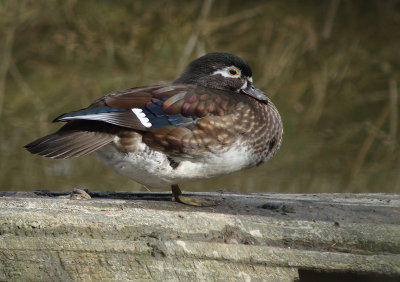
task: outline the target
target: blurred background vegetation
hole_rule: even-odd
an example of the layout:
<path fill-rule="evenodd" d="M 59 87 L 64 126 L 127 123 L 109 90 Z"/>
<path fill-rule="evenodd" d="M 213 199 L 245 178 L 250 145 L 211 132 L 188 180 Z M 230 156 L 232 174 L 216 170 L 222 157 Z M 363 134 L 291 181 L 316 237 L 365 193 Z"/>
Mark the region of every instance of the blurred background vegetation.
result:
<path fill-rule="evenodd" d="M 60 124 L 52 124 L 51 120 L 60 114 L 85 107 L 96 98 L 113 91 L 132 87 L 173 81 L 191 60 L 207 52 L 222 51 L 237 54 L 246 60 L 253 68 L 255 85 L 265 91 L 278 107 L 284 120 L 285 133 L 283 145 L 277 155 L 265 165 L 220 178 L 184 184 L 182 189 L 193 191 L 212 191 L 223 189 L 231 191 L 320 192 L 400 192 L 399 116 L 400 42 L 400 2 L 395 0 L 325 1 L 230 1 L 226 0 L 184 1 L 86 1 L 66 0 L 30 1 L 0 0 L 0 190 L 32 190 L 36 189 L 69 190 L 76 187 L 86 187 L 92 190 L 117 190 L 130 191 L 144 189 L 140 185 L 118 175 L 104 165 L 93 155 L 64 161 L 47 159 L 30 154 L 22 148 L 27 143 L 59 128 Z"/>

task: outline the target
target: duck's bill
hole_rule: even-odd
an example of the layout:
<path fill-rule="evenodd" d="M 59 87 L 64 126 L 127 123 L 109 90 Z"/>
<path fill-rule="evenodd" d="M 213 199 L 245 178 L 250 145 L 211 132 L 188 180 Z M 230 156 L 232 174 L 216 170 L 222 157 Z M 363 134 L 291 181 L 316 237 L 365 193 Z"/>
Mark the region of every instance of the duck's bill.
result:
<path fill-rule="evenodd" d="M 260 90 L 255 87 L 252 82 L 248 82 L 247 85 L 247 87 L 243 89 L 241 89 L 241 92 L 247 95 L 256 99 L 257 100 L 266 104 L 268 104 L 269 100 L 265 94 Z"/>

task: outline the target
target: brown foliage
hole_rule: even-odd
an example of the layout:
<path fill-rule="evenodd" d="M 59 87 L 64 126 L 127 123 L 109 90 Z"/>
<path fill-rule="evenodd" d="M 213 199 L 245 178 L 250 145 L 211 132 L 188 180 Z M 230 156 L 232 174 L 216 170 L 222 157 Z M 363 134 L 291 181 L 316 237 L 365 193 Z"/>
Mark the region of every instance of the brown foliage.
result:
<path fill-rule="evenodd" d="M 69 190 L 77 186 L 86 186 L 93 190 L 134 190 L 140 187 L 104 167 L 94 156 L 64 161 L 49 160 L 31 155 L 21 148 L 24 144 L 57 128 L 49 122 L 61 113 L 85 107 L 93 100 L 111 91 L 137 86 L 172 81 L 189 61 L 205 52 L 222 51 L 234 53 L 244 58 L 253 68 L 255 85 L 267 92 L 279 109 L 285 124 L 284 144 L 276 157 L 264 166 L 222 178 L 185 185 L 190 190 L 215 190 L 220 189 L 248 191 L 313 192 L 400 192 L 400 167 L 398 117 L 399 102 L 398 93 L 400 61 L 400 1 L 249 1 L 83 1 L 18 1 L 0 1 L 0 190 L 42 189 Z"/>

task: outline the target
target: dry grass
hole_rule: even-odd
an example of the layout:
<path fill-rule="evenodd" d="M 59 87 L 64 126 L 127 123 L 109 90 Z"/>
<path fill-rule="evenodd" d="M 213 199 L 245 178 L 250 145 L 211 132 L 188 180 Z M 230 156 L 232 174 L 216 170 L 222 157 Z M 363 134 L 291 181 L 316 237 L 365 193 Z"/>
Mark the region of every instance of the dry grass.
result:
<path fill-rule="evenodd" d="M 49 122 L 61 113 L 84 107 L 94 99 L 111 91 L 136 86 L 171 81 L 190 60 L 205 52 L 222 51 L 234 53 L 246 59 L 253 68 L 255 84 L 267 92 L 280 110 L 285 122 L 285 137 L 283 146 L 277 156 L 266 165 L 230 176 L 184 185 L 187 190 L 218 190 L 301 192 L 400 192 L 400 166 L 398 116 L 399 103 L 400 37 L 400 1 L 250 1 L 163 1 L 153 4 L 147 1 L 23 1 L 1 0 L 0 8 L 0 190 L 21 190 L 42 189 L 65 190 L 83 186 L 95 190 L 138 190 L 140 186 L 115 174 L 92 156 L 63 161 L 50 160 L 31 155 L 22 149 L 24 144 L 59 127 Z"/>

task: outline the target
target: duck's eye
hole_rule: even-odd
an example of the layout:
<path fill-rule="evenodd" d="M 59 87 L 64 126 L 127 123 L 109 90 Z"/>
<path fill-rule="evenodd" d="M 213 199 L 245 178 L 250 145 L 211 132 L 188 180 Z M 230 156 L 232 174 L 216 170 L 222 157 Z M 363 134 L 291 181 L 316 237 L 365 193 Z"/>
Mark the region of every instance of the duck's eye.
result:
<path fill-rule="evenodd" d="M 228 71 L 230 75 L 235 76 L 239 75 L 238 74 L 238 71 L 236 69 L 232 68 L 231 67 Z"/>
<path fill-rule="evenodd" d="M 229 66 L 222 69 L 215 70 L 212 74 L 213 75 L 221 75 L 222 77 L 229 78 L 234 78 L 236 79 L 241 77 L 241 70 L 238 68 L 234 66 Z"/>

